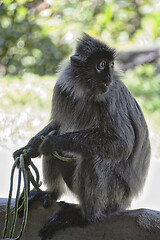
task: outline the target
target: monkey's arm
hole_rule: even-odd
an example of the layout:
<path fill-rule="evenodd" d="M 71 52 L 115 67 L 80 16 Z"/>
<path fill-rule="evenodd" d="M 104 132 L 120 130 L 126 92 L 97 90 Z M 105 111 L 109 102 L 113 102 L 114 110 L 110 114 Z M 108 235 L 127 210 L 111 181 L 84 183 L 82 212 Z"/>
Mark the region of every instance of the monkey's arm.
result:
<path fill-rule="evenodd" d="M 132 144 L 129 144 L 112 130 L 102 131 L 101 130 L 97 128 L 98 129 L 92 129 L 74 132 L 70 132 L 62 135 L 55 135 L 51 132 L 47 135 L 42 143 L 41 143 L 39 151 L 43 154 L 45 155 L 49 155 L 54 151 L 69 151 L 78 153 L 86 155 L 89 154 L 93 155 L 94 154 L 100 154 L 109 159 L 113 159 L 120 160 L 125 157 L 126 159 L 130 155 L 132 150 L 133 146 Z"/>
<path fill-rule="evenodd" d="M 57 129 L 55 124 L 52 122 L 51 122 L 39 132 L 33 137 L 30 140 L 27 145 L 15 151 L 13 154 L 14 159 L 15 159 L 22 154 L 24 149 L 26 149 L 27 153 L 27 157 L 28 159 L 30 158 L 34 158 L 40 155 L 39 151 L 39 147 L 42 141 L 41 136 L 41 135 L 45 136 L 50 132 L 54 130 L 54 134 L 56 134 L 56 129 Z"/>

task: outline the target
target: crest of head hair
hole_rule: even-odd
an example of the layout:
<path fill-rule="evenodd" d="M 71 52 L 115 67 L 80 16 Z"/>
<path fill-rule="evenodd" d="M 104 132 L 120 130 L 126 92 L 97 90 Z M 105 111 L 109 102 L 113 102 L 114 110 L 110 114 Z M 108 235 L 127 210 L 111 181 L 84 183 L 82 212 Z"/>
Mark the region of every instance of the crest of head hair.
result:
<path fill-rule="evenodd" d="M 84 59 L 85 59 L 92 54 L 106 53 L 107 57 L 112 60 L 113 59 L 115 58 L 115 49 L 109 47 L 109 46 L 97 39 L 92 37 L 89 35 L 85 33 L 83 33 L 83 35 L 81 39 L 79 39 L 75 52 L 75 54 L 80 56 Z"/>

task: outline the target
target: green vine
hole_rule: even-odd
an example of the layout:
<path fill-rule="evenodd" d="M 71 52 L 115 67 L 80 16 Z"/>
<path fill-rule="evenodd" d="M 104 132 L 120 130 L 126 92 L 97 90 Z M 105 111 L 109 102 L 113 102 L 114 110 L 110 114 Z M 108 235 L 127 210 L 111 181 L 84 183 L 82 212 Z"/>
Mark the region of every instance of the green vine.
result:
<path fill-rule="evenodd" d="M 21 237 L 25 229 L 27 221 L 28 213 L 28 198 L 30 186 L 30 183 L 32 183 L 34 187 L 37 191 L 43 191 L 38 187 L 40 186 L 39 181 L 39 175 L 38 170 L 31 160 L 30 166 L 34 171 L 36 175 L 36 181 L 29 167 L 26 168 L 25 163 L 25 158 L 27 153 L 25 149 L 20 156 L 21 157 L 17 157 L 13 165 L 11 172 L 10 187 L 8 200 L 7 205 L 5 223 L 3 232 L 2 237 L 2 239 L 19 240 Z M 10 231 L 9 236 L 7 239 L 7 234 L 10 220 L 11 210 L 11 204 L 13 185 L 13 180 L 16 167 L 20 168 L 19 169 L 18 180 L 17 195 L 16 193 L 15 205 L 14 214 Z M 14 238 L 14 236 L 16 224 L 17 219 L 18 211 L 22 210 L 23 207 L 23 219 L 20 231 L 17 237 Z M 21 179 L 21 175 L 23 175 L 24 186 L 21 194 L 20 196 Z M 18 209 L 18 203 L 23 199 L 21 206 Z"/>
<path fill-rule="evenodd" d="M 39 174 L 38 170 L 32 161 L 30 161 L 30 166 L 35 173 L 36 177 L 36 180 L 34 177 L 31 170 L 30 170 L 29 166 L 25 167 L 25 160 L 27 156 L 27 152 L 25 148 L 19 158 L 18 156 L 16 159 L 14 163 L 11 171 L 10 186 L 9 194 L 8 199 L 7 205 L 5 222 L 4 229 L 2 235 L 2 239 L 9 240 L 19 240 L 21 237 L 25 229 L 27 221 L 28 213 L 28 198 L 30 190 L 30 182 L 38 192 L 44 192 L 39 188 L 41 184 L 39 182 Z M 7 235 L 9 225 L 10 221 L 11 209 L 11 204 L 13 185 L 13 180 L 16 167 L 18 167 L 19 171 L 18 178 L 18 183 L 16 196 L 15 203 L 14 214 L 10 231 L 9 236 L 9 238 L 6 237 Z M 20 231 L 17 237 L 14 238 L 14 236 L 16 224 L 17 219 L 18 211 L 22 211 L 23 209 L 23 219 Z M 53 152 L 52 155 L 61 160 L 67 162 L 73 161 L 79 159 L 77 158 L 67 158 L 60 155 L 56 152 Z M 22 174 L 24 183 L 23 190 L 21 194 L 20 193 Z M 19 202 L 22 202 L 21 206 L 17 207 Z M 42 134 L 41 139 L 44 140 L 44 136 Z"/>

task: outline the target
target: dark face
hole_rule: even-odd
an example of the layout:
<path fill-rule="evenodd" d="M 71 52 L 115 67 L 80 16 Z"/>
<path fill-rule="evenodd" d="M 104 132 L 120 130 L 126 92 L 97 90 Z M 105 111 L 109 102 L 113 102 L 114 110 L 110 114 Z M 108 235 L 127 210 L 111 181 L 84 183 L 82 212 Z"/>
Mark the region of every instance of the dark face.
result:
<path fill-rule="evenodd" d="M 112 58 L 108 59 L 107 54 L 108 53 L 102 53 L 92 54 L 84 60 L 78 55 L 73 55 L 71 58 L 71 63 L 76 73 L 83 86 L 90 91 L 92 95 L 101 94 L 102 94 L 107 91 L 112 81 L 114 69 L 114 59 Z"/>
<path fill-rule="evenodd" d="M 102 92 L 102 93 L 107 91 L 108 88 L 112 81 L 112 79 L 114 68 L 114 62 L 104 58 L 101 58 L 95 63 L 94 68 L 95 81 L 98 89 L 99 88 Z"/>

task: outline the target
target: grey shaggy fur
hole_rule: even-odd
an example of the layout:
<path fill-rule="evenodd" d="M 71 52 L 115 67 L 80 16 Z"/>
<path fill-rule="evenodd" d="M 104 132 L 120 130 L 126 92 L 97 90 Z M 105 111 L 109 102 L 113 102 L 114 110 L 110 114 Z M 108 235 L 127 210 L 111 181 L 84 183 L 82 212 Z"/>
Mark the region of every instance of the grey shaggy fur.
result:
<path fill-rule="evenodd" d="M 43 154 L 43 171 L 44 181 L 49 191 L 55 193 L 56 198 L 60 197 L 64 190 L 64 181 L 79 199 L 82 216 L 88 222 L 94 222 L 103 218 L 108 214 L 129 207 L 134 197 L 138 195 L 144 184 L 146 177 L 150 159 L 150 145 L 147 126 L 142 111 L 134 98 L 113 69 L 113 62 L 115 58 L 115 51 L 99 41 L 86 34 L 83 37 L 78 43 L 75 52 L 68 63 L 61 71 L 54 89 L 52 104 L 51 123 L 29 141 L 25 147 L 28 151 L 28 156 L 33 157 Z M 67 157 L 75 157 L 79 160 L 68 163 L 63 162 L 51 156 L 52 151 L 56 151 L 60 154 Z M 46 226 L 41 233 L 44 239 L 53 234 L 55 230 L 49 231 Z M 14 157 L 18 156 L 24 148 L 14 152 Z M 41 143 L 40 136 L 41 134 L 45 135 L 45 139 Z M 105 68 L 101 67 L 102 60 L 105 60 Z"/>

